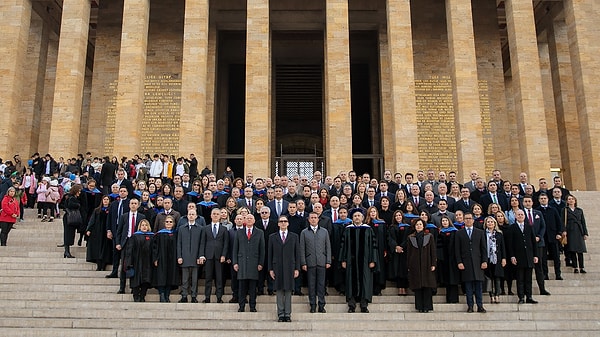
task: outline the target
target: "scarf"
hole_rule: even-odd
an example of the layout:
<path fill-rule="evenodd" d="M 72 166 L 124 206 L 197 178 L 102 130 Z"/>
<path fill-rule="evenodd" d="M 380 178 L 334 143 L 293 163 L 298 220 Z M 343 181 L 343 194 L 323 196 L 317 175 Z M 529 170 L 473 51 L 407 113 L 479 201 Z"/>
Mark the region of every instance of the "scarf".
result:
<path fill-rule="evenodd" d="M 488 254 L 489 262 L 494 265 L 497 264 L 497 253 L 496 238 L 495 231 L 490 232 L 486 230 L 486 233 L 489 234 L 488 237 Z"/>

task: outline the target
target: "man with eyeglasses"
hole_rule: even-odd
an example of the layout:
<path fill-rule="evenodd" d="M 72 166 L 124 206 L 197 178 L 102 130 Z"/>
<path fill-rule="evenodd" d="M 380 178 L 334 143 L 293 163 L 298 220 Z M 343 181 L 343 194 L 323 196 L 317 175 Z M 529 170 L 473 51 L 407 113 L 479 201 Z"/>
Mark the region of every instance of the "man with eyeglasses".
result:
<path fill-rule="evenodd" d="M 265 246 L 268 247 L 269 241 L 271 234 L 277 232 L 278 225 L 277 221 L 270 216 L 271 212 L 269 207 L 263 206 L 260 210 L 260 217 L 256 226 L 263 231 L 264 235 Z M 265 279 L 267 282 L 267 290 L 269 295 L 273 295 L 273 283 L 271 278 L 267 276 L 266 269 L 259 273 L 258 283 L 257 285 L 258 295 L 264 295 L 264 287 Z M 266 255 L 262 265 L 264 266 L 267 264 Z"/>
<path fill-rule="evenodd" d="M 233 243 L 232 260 L 234 270 L 238 273 L 239 289 L 238 299 L 239 307 L 238 312 L 245 312 L 246 298 L 249 294 L 249 304 L 251 312 L 256 312 L 256 286 L 259 276 L 259 272 L 263 270 L 265 257 L 265 243 L 263 231 L 254 227 L 255 219 L 251 213 L 244 216 L 244 222 L 246 226 L 246 230 L 238 230 Z"/>
<path fill-rule="evenodd" d="M 268 247 L 268 265 L 269 275 L 273 285 L 273 289 L 277 291 L 277 313 L 279 322 L 291 322 L 291 303 L 292 293 L 295 283 L 294 279 L 299 277 L 300 263 L 300 250 L 298 237 L 295 233 L 288 231 L 289 222 L 286 216 L 280 216 L 278 220 L 278 231 L 270 235 Z"/>
<path fill-rule="evenodd" d="M 456 260 L 461 274 L 461 278 L 464 284 L 468 308 L 466 312 L 470 313 L 474 312 L 473 307 L 473 295 L 475 295 L 475 301 L 478 308 L 476 312 L 485 313 L 486 309 L 483 306 L 482 291 L 482 284 L 485 278 L 484 271 L 487 267 L 487 261 L 488 257 L 486 236 L 483 230 L 473 227 L 474 221 L 473 213 L 465 212 L 464 217 L 465 227 L 456 233 L 455 254 Z M 463 189 L 469 190 L 465 186 Z"/>
<path fill-rule="evenodd" d="M 200 263 L 200 247 L 202 230 L 195 222 L 197 215 L 196 210 L 189 210 L 187 215 L 188 219 L 188 224 L 183 226 L 178 229 L 177 242 L 177 264 L 181 267 L 182 277 L 182 289 L 180 303 L 188 303 L 187 295 L 191 293 L 191 303 L 198 303 L 197 298 L 197 288 L 198 270 Z M 169 216 L 164 221 L 169 221 L 173 218 Z"/>

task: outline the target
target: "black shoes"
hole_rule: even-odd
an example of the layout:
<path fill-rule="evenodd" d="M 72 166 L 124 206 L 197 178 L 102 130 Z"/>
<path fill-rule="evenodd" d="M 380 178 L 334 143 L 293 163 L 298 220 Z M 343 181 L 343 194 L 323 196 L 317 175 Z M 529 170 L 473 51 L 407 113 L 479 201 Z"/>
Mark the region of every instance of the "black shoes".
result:
<path fill-rule="evenodd" d="M 477 312 L 480 313 L 485 313 L 487 312 L 485 308 L 482 306 L 483 307 L 478 307 Z"/>
<path fill-rule="evenodd" d="M 367 307 L 361 307 L 361 313 L 369 313 L 369 311 Z"/>
<path fill-rule="evenodd" d="M 544 290 L 540 292 L 540 295 L 544 295 L 548 296 L 552 294 L 546 290 Z"/>
<path fill-rule="evenodd" d="M 580 269 L 580 273 L 584 274 L 588 272 L 584 271 L 586 270 L 582 268 Z"/>
<path fill-rule="evenodd" d="M 273 296 L 274 295 L 274 291 L 270 290 L 268 291 L 268 295 Z"/>
<path fill-rule="evenodd" d="M 119 289 L 117 293 L 118 294 L 125 294 L 125 293 L 124 289 Z"/>
<path fill-rule="evenodd" d="M 326 311 L 324 307 L 319 307 L 318 310 L 319 313 L 326 313 Z"/>
<path fill-rule="evenodd" d="M 279 317 L 278 320 L 278 322 L 285 322 L 285 317 Z"/>
<path fill-rule="evenodd" d="M 196 297 L 192 297 L 191 299 L 191 303 L 198 303 L 198 301 Z"/>
<path fill-rule="evenodd" d="M 523 304 L 526 302 L 522 299 L 519 299 L 518 304 Z"/>
<path fill-rule="evenodd" d="M 180 303 L 188 303 L 188 301 L 187 297 L 183 297 L 177 302 Z"/>
<path fill-rule="evenodd" d="M 316 306 L 311 306 L 310 309 L 310 313 L 315 313 L 316 311 Z"/>
<path fill-rule="evenodd" d="M 118 278 L 118 277 L 117 273 L 113 273 L 106 275 L 105 278 Z"/>
<path fill-rule="evenodd" d="M 557 277 L 556 275 L 556 280 L 563 280 L 563 279 L 559 274 Z"/>
<path fill-rule="evenodd" d="M 211 302 L 209 298 L 205 298 L 202 302 L 203 303 L 210 303 Z"/>
<path fill-rule="evenodd" d="M 355 308 L 351 307 L 348 308 L 348 313 L 355 313 Z"/>
<path fill-rule="evenodd" d="M 238 312 L 245 312 L 245 308 L 240 308 L 239 307 Z"/>
<path fill-rule="evenodd" d="M 217 298 L 217 303 L 224 303 L 222 299 L 220 297 L 218 300 Z"/>
<path fill-rule="evenodd" d="M 255 308 L 250 308 L 250 312 L 257 312 L 257 309 Z"/>
<path fill-rule="evenodd" d="M 238 303 L 239 302 L 237 298 L 233 298 L 229 300 L 229 303 Z"/>
<path fill-rule="evenodd" d="M 533 304 L 537 304 L 538 302 L 531 298 L 530 298 L 526 300 L 526 303 Z"/>
<path fill-rule="evenodd" d="M 74 256 L 69 253 L 64 253 L 64 258 L 75 258 Z"/>
<path fill-rule="evenodd" d="M 468 313 L 473 313 L 474 312 L 473 307 L 468 307 L 467 312 Z"/>

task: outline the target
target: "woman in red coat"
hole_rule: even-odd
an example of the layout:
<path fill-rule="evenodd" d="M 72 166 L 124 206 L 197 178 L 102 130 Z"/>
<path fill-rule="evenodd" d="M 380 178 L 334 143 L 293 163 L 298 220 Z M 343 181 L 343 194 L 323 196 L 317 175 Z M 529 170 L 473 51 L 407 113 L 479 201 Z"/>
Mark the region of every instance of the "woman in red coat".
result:
<path fill-rule="evenodd" d="M 2 200 L 1 204 L 2 210 L 0 213 L 0 246 L 7 246 L 7 239 L 8 235 L 14 224 L 19 217 L 20 211 L 19 201 L 15 197 L 16 191 L 14 187 L 10 187 Z"/>

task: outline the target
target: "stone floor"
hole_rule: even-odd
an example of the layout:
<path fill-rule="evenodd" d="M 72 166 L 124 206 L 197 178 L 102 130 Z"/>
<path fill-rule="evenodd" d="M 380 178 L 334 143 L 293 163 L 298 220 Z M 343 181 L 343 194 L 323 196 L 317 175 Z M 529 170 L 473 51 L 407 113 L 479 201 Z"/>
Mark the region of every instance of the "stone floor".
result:
<path fill-rule="evenodd" d="M 552 268 L 547 287 L 552 296 L 539 296 L 539 291 L 534 284 L 534 296 L 540 303 L 536 305 L 518 305 L 516 296 L 503 296 L 501 304 L 489 304 L 489 298 L 485 297 L 487 314 L 467 314 L 464 295 L 460 304 L 445 304 L 442 288 L 434 299 L 434 312 L 423 314 L 415 312 L 412 297 L 399 297 L 391 285 L 379 296 L 374 297 L 369 314 L 347 314 L 344 298 L 330 291 L 326 314 L 310 314 L 306 297 L 293 297 L 292 323 L 276 323 L 275 297 L 263 296 L 258 297 L 257 313 L 237 313 L 237 304 L 200 304 L 158 303 L 158 296 L 154 290 L 149 293 L 146 303 L 134 303 L 130 294 L 118 295 L 118 280 L 103 278 L 108 273 L 95 271 L 95 265 L 85 262 L 85 247 L 76 247 L 72 249 L 76 259 L 62 259 L 62 249 L 55 246 L 62 241 L 62 222 L 40 223 L 31 209 L 26 211 L 26 222 L 18 223 L 9 236 L 8 246 L 0 248 L 0 335 L 8 336 L 213 336 L 217 333 L 225 333 L 229 336 L 363 336 L 371 332 L 379 336 L 512 336 L 564 336 L 567 332 L 580 336 L 600 336 L 600 265 L 599 244 L 594 234 L 600 222 L 590 215 L 600 201 L 600 192 L 577 192 L 579 203 L 586 213 L 591 236 L 587 242 L 586 266 L 587 274 L 573 274 L 572 268 L 563 267 L 563 281 L 555 281 Z M 231 296 L 224 296 L 226 303 Z M 171 295 L 175 301 L 179 296 Z"/>

